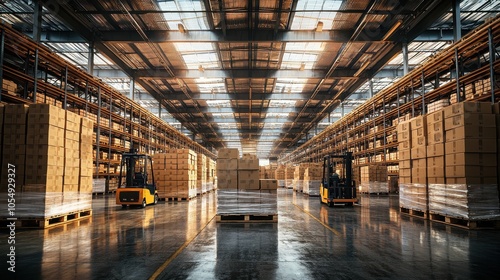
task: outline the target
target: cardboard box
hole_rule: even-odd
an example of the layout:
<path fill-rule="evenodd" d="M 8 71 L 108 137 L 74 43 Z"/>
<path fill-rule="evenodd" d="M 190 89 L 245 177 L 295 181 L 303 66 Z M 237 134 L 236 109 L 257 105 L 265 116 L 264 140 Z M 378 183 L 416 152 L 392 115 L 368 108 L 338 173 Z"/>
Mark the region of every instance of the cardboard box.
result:
<path fill-rule="evenodd" d="M 405 121 L 400 123 L 397 125 L 397 130 L 398 134 L 405 131 L 411 131 L 411 122 L 409 121 Z"/>
<path fill-rule="evenodd" d="M 474 177 L 468 176 L 470 177 L 452 177 L 446 178 L 446 184 L 468 184 L 466 185 L 475 184 L 497 184 L 497 177 Z"/>
<path fill-rule="evenodd" d="M 494 139 L 474 139 L 468 138 L 470 139 L 464 139 L 448 142 L 445 143 L 445 150 L 447 154 L 454 153 L 472 153 L 476 152 L 483 153 L 496 153 L 497 150 L 496 145 L 497 141 Z"/>
<path fill-rule="evenodd" d="M 427 156 L 427 147 L 425 146 L 419 146 L 412 149 L 411 150 L 411 159 L 419 159 L 426 158 Z"/>
<path fill-rule="evenodd" d="M 411 158 L 411 150 L 409 149 L 399 149 L 398 152 L 398 157 L 400 161 L 403 160 L 410 160 Z"/>
<path fill-rule="evenodd" d="M 411 139 L 412 134 L 411 131 L 402 131 L 397 133 L 398 137 L 399 138 L 397 138 L 399 142 L 406 141 L 412 140 Z"/>
<path fill-rule="evenodd" d="M 421 159 L 412 160 L 411 163 L 412 167 L 410 168 L 416 168 L 423 169 L 427 167 L 427 159 L 425 158 Z"/>
<path fill-rule="evenodd" d="M 427 125 L 426 120 L 426 115 L 420 115 L 422 116 L 418 116 L 411 119 L 411 130 L 413 131 L 419 128 L 423 128 L 425 129 Z"/>
<path fill-rule="evenodd" d="M 427 180 L 428 180 L 428 184 L 445 184 L 446 182 L 445 178 L 443 177 L 445 176 L 441 177 L 431 177 L 429 176 Z"/>
<path fill-rule="evenodd" d="M 427 156 L 429 157 L 444 156 L 445 152 L 445 147 L 444 143 L 437 143 L 439 144 L 434 144 L 427 146 Z"/>
<path fill-rule="evenodd" d="M 237 169 L 242 170 L 258 170 L 259 168 L 259 160 L 256 158 L 243 158 L 239 159 L 236 166 L 237 166 Z"/>
<path fill-rule="evenodd" d="M 442 180 L 442 182 L 444 182 L 445 174 L 445 169 L 443 166 L 437 167 L 439 166 L 435 166 L 431 167 L 428 167 L 427 170 L 427 174 L 428 178 L 441 178 Z M 434 182 L 436 181 L 435 179 Z"/>
<path fill-rule="evenodd" d="M 496 154 L 490 153 L 455 153 L 453 154 L 446 154 L 445 158 L 446 160 L 446 165 L 450 166 L 455 165 L 464 165 L 481 166 L 496 167 L 498 158 Z"/>
<path fill-rule="evenodd" d="M 497 177 L 497 168 L 495 167 L 478 166 L 472 165 L 447 165 L 445 169 L 445 174 L 447 178 L 452 177 Z"/>
<path fill-rule="evenodd" d="M 399 176 L 402 177 L 411 177 L 412 173 L 412 169 L 410 168 L 399 168 Z"/>
<path fill-rule="evenodd" d="M 427 167 L 439 167 L 443 168 L 445 165 L 445 157 L 443 156 L 437 156 L 435 157 L 428 157 L 427 160 Z"/>
<path fill-rule="evenodd" d="M 458 115 L 462 115 L 465 113 L 467 113 L 491 114 L 492 110 L 491 103 L 487 102 L 465 102 L 457 103 L 444 108 L 444 119 L 454 116 Z"/>
<path fill-rule="evenodd" d="M 411 163 L 412 161 L 408 159 L 409 160 L 399 160 L 399 167 L 400 169 L 405 168 L 410 168 L 412 167 Z"/>
<path fill-rule="evenodd" d="M 428 123 L 427 126 L 427 133 L 430 134 L 432 132 L 444 132 L 445 130 L 444 122 L 442 121 L 438 121 L 440 122 Z"/>
<path fill-rule="evenodd" d="M 218 158 L 231 159 L 238 159 L 239 157 L 239 150 L 234 148 L 223 148 L 218 150 Z"/>
<path fill-rule="evenodd" d="M 474 127 L 480 126 L 484 128 L 488 127 L 492 128 L 496 127 L 496 119 L 495 115 L 491 114 L 481 114 L 465 113 L 467 114 L 453 116 L 445 119 L 445 130 L 447 131 L 458 127 L 465 126 L 476 126 Z"/>
<path fill-rule="evenodd" d="M 435 112 L 427 114 L 427 122 L 428 126 L 435 123 L 442 123 L 444 119 L 444 109 L 442 109 Z"/>
<path fill-rule="evenodd" d="M 261 179 L 260 182 L 260 189 L 263 190 L 269 190 L 276 189 L 278 188 L 278 184 L 277 180 L 273 179 Z"/>
<path fill-rule="evenodd" d="M 427 138 L 427 144 L 429 145 L 441 143 L 444 143 L 445 137 L 444 138 L 444 133 L 443 131 L 435 132 L 437 131 L 432 131 L 428 133 Z"/>
<path fill-rule="evenodd" d="M 460 126 L 446 131 L 446 142 L 458 140 L 466 138 L 473 138 L 492 139 L 496 139 L 496 129 L 491 127 L 485 127 L 472 125 L 470 126 Z"/>
<path fill-rule="evenodd" d="M 409 140 L 402 140 L 404 141 L 399 141 L 398 144 L 398 150 L 404 150 L 412 148 L 411 143 Z"/>

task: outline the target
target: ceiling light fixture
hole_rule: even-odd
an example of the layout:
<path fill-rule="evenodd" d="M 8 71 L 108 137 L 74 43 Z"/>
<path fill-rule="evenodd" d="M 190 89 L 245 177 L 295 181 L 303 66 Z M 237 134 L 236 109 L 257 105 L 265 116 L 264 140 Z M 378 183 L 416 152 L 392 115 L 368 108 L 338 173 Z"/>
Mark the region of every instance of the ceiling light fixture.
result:
<path fill-rule="evenodd" d="M 302 62 L 299 69 L 300 71 L 304 71 L 305 67 L 306 66 L 304 62 Z"/>
<path fill-rule="evenodd" d="M 179 31 L 182 33 L 187 33 L 187 31 L 183 25 L 184 24 L 179 23 L 178 26 Z"/>
<path fill-rule="evenodd" d="M 401 26 L 402 22 L 402 20 L 398 20 L 388 31 L 382 39 L 382 41 L 386 41 L 389 37 L 391 37 L 396 30 Z"/>

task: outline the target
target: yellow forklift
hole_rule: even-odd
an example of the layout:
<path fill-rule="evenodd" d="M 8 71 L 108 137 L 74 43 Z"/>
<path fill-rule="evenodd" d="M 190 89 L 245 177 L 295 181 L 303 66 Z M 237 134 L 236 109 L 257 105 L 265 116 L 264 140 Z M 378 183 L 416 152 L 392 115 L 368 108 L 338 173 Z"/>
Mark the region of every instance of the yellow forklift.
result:
<path fill-rule="evenodd" d="M 330 207 L 339 204 L 350 206 L 359 201 L 356 197 L 356 188 L 354 180 L 352 178 L 352 161 L 353 159 L 352 152 L 346 152 L 345 154 L 337 155 L 328 155 L 324 157 L 323 166 L 323 176 L 320 188 L 320 196 L 321 202 L 326 204 Z M 336 173 L 337 164 L 341 165 L 339 169 L 341 174 Z"/>
<path fill-rule="evenodd" d="M 152 160 L 150 156 L 145 154 L 139 154 L 136 149 L 132 148 L 129 152 L 123 154 L 120 167 L 120 173 L 116 195 L 116 203 L 124 208 L 128 206 L 139 206 L 143 208 L 150 204 L 157 204 L 159 198 L 153 174 Z"/>

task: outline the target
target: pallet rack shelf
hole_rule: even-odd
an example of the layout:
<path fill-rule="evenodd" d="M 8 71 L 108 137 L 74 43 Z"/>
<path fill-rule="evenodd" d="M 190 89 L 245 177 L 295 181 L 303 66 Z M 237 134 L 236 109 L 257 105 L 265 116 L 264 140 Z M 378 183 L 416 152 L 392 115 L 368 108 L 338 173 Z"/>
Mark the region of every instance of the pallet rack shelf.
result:
<path fill-rule="evenodd" d="M 396 123 L 406 116 L 411 117 L 426 113 L 426 105 L 439 100 L 448 99 L 455 94 L 458 102 L 465 100 L 486 101 L 494 102 L 500 98 L 500 88 L 495 82 L 500 71 L 500 61 L 498 57 L 497 47 L 500 41 L 500 16 L 497 16 L 470 33 L 466 36 L 429 60 L 377 94 L 292 152 L 283 156 L 278 160 L 282 164 L 297 164 L 303 162 L 321 162 L 323 157 L 332 153 L 354 152 L 355 166 L 363 166 L 373 162 L 360 162 L 365 158 L 369 160 L 379 156 L 380 161 L 373 161 L 395 166 L 399 165 L 397 159 L 387 159 L 386 154 L 397 152 L 397 142 L 394 138 Z M 470 92 L 477 82 L 482 82 L 486 85 L 484 91 Z"/>
<path fill-rule="evenodd" d="M 0 65 L 3 75 L 0 79 L 0 89 L 4 79 L 10 80 L 18 85 L 18 90 L 14 93 L 0 92 L 0 101 L 8 103 L 47 103 L 73 111 L 94 121 L 94 151 L 95 177 L 110 177 L 118 175 L 112 172 L 119 164 L 119 155 L 134 145 L 142 152 L 151 153 L 163 152 L 169 148 L 189 148 L 214 160 L 216 155 L 189 138 L 135 102 L 95 77 L 70 64 L 44 46 L 37 43 L 6 25 L 0 23 L 1 41 L 4 48 L 0 56 Z M 105 165 L 104 172 L 99 172 L 100 165 Z"/>

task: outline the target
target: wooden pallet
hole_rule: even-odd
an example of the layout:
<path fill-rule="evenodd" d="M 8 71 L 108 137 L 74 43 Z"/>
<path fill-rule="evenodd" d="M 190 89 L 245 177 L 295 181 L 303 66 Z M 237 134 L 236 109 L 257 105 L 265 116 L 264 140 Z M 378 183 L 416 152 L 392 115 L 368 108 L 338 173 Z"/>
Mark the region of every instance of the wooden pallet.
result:
<path fill-rule="evenodd" d="M 320 195 L 319 194 L 315 195 L 312 195 L 308 193 L 304 193 L 304 195 L 306 195 L 310 197 L 320 197 Z"/>
<path fill-rule="evenodd" d="M 424 219 L 428 219 L 429 218 L 429 214 L 427 211 L 411 209 L 402 207 L 400 207 L 400 213 L 403 214 Z"/>
<path fill-rule="evenodd" d="M 159 198 L 159 200 L 168 202 L 169 201 L 188 201 L 192 199 L 193 198 L 179 197 L 166 197 L 164 198 Z"/>
<path fill-rule="evenodd" d="M 361 192 L 362 194 L 371 195 L 389 195 L 389 193 L 387 192 Z"/>
<path fill-rule="evenodd" d="M 429 213 L 429 219 L 434 222 L 442 223 L 448 225 L 459 227 L 467 229 L 500 229 L 500 220 L 470 220 L 462 218 L 449 216 L 444 215 L 435 213 Z"/>
<path fill-rule="evenodd" d="M 49 217 L 24 218 L 19 218 L 16 220 L 1 219 L 0 223 L 2 227 L 5 227 L 12 222 L 15 222 L 16 228 L 22 228 L 27 229 L 31 228 L 36 229 L 45 229 L 70 223 L 84 219 L 92 217 L 92 210 L 87 209 L 83 210 Z"/>
<path fill-rule="evenodd" d="M 219 214 L 217 215 L 216 216 L 216 222 L 221 223 L 277 223 L 278 221 L 278 215 L 276 214 L 272 214 L 268 215 L 264 214 L 260 215 L 261 214 Z"/>

